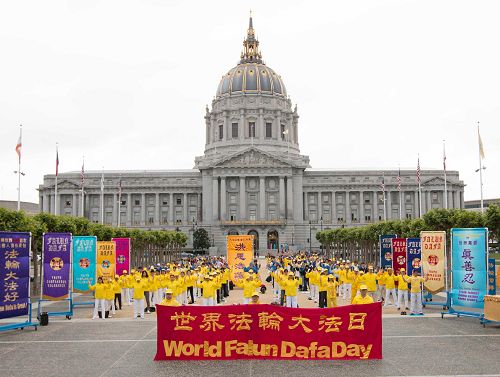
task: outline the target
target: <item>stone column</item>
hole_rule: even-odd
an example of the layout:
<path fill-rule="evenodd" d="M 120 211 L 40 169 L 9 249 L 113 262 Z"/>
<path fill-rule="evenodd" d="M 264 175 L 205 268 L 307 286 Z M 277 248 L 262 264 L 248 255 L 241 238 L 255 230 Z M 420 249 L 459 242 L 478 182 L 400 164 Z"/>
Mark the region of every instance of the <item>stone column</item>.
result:
<path fill-rule="evenodd" d="M 291 176 L 287 178 L 287 219 L 293 219 L 293 213 L 294 209 L 293 202 L 293 181 Z"/>
<path fill-rule="evenodd" d="M 141 226 L 145 226 L 146 224 L 146 219 L 145 221 L 146 215 L 146 200 L 145 193 L 141 193 Z"/>
<path fill-rule="evenodd" d="M 265 193 L 265 177 L 260 177 L 259 188 L 259 215 L 261 220 L 265 220 L 266 216 L 266 212 Z"/>
<path fill-rule="evenodd" d="M 43 194 L 43 212 L 48 213 L 50 211 L 49 202 L 49 196 L 47 194 Z"/>
<path fill-rule="evenodd" d="M 331 194 L 332 199 L 331 200 L 331 223 L 333 224 L 337 224 L 338 222 L 337 218 L 336 203 L 336 191 L 332 191 Z"/>
<path fill-rule="evenodd" d="M 77 215 L 77 207 L 78 195 L 73 193 L 72 196 L 72 216 L 76 217 Z M 45 200 L 43 201 L 45 202 Z M 45 203 L 44 204 L 45 207 Z"/>
<path fill-rule="evenodd" d="M 169 219 L 169 224 L 172 225 L 174 224 L 174 195 L 171 191 L 169 194 L 169 211 L 168 215 Z"/>
<path fill-rule="evenodd" d="M 414 218 L 418 218 L 419 216 L 419 211 L 418 194 L 418 189 L 417 189 L 413 192 L 413 196 L 414 214 Z"/>
<path fill-rule="evenodd" d="M 372 217 L 372 222 L 374 222 L 378 221 L 378 198 L 377 191 L 373 191 L 372 193 L 373 203 L 373 207 L 372 205 L 373 210 Z"/>
<path fill-rule="evenodd" d="M 223 129 L 223 136 L 222 140 L 226 141 L 226 140 L 230 139 L 228 138 L 229 120 L 228 118 L 229 116 L 226 110 L 223 113 L 224 118 Z M 220 139 L 220 136 L 219 137 Z"/>
<path fill-rule="evenodd" d="M 185 192 L 183 195 L 183 222 L 187 225 L 190 219 L 188 219 L 188 194 Z"/>
<path fill-rule="evenodd" d="M 217 178 L 213 178 L 212 183 L 213 187 L 212 192 L 212 206 L 213 210 L 212 213 L 212 217 L 214 221 L 219 221 L 218 202 L 219 191 L 218 186 L 218 180 Z"/>
<path fill-rule="evenodd" d="M 317 197 L 318 202 L 317 203 L 317 219 L 315 219 L 319 222 L 322 217 L 322 193 L 323 192 L 319 191 Z"/>
<path fill-rule="evenodd" d="M 157 192 L 155 195 L 155 207 L 154 224 L 155 226 L 159 226 L 160 224 L 160 194 Z"/>
<path fill-rule="evenodd" d="M 117 206 L 118 196 L 115 192 L 115 194 L 113 194 L 113 207 L 112 220 L 112 224 L 113 226 L 117 226 Z"/>
<path fill-rule="evenodd" d="M 393 219 L 392 218 L 392 191 L 388 190 L 386 194 L 386 204 L 385 202 L 386 208 L 387 220 Z"/>
<path fill-rule="evenodd" d="M 245 177 L 240 177 L 240 218 L 241 220 L 246 219 L 246 192 L 245 181 Z"/>
<path fill-rule="evenodd" d="M 304 206 L 305 214 L 304 219 L 305 221 L 309 221 L 309 199 L 308 194 L 310 194 L 306 191 L 304 191 Z"/>
<path fill-rule="evenodd" d="M 127 195 L 127 226 L 131 226 L 132 224 L 132 195 L 133 194 L 129 193 Z"/>
<path fill-rule="evenodd" d="M 458 189 L 454 191 L 454 200 L 455 208 L 460 209 L 461 209 L 460 197 L 460 193 L 459 189 Z"/>
<path fill-rule="evenodd" d="M 276 140 L 280 141 L 282 136 L 281 133 L 281 113 L 279 110 L 275 119 L 276 127 L 276 131 L 275 136 L 276 134 Z"/>
<path fill-rule="evenodd" d="M 198 202 L 197 214 L 197 218 L 199 222 L 202 222 L 203 220 L 203 209 L 202 193 L 197 193 L 198 197 L 197 204 Z"/>
<path fill-rule="evenodd" d="M 281 219 L 285 218 L 285 188 L 284 177 L 279 177 L 279 218 Z"/>
<path fill-rule="evenodd" d="M 226 221 L 227 219 L 227 207 L 226 200 L 227 196 L 226 189 L 226 179 L 225 177 L 221 177 L 220 201 L 221 215 L 220 214 L 221 221 Z"/>
<path fill-rule="evenodd" d="M 346 191 L 345 194 L 346 194 L 345 197 L 345 222 L 347 223 L 351 223 L 351 216 L 350 197 L 350 191 Z"/>
<path fill-rule="evenodd" d="M 245 138 L 245 120 L 244 109 L 240 109 L 240 114 L 238 130 L 238 137 L 240 141 L 243 141 Z"/>
<path fill-rule="evenodd" d="M 431 191 L 429 190 L 426 195 L 427 199 L 427 211 L 428 213 L 431 209 L 432 211 L 432 198 Z"/>
<path fill-rule="evenodd" d="M 303 182 L 301 174 L 296 174 L 292 176 L 293 186 L 293 208 L 294 220 L 298 223 L 304 221 L 303 195 Z"/>
<path fill-rule="evenodd" d="M 450 187 L 447 192 L 448 196 L 448 208 L 451 209 L 456 207 L 453 200 L 453 192 L 451 188 L 452 187 Z"/>
<path fill-rule="evenodd" d="M 265 124 L 263 116 L 263 108 L 259 109 L 259 123 L 257 127 L 258 131 L 258 134 L 256 135 L 260 140 L 264 140 L 265 138 Z"/>
<path fill-rule="evenodd" d="M 359 194 L 359 214 L 358 212 L 359 219 L 358 219 L 360 224 L 364 224 L 366 222 L 365 217 L 364 197 L 364 191 L 360 191 Z"/>

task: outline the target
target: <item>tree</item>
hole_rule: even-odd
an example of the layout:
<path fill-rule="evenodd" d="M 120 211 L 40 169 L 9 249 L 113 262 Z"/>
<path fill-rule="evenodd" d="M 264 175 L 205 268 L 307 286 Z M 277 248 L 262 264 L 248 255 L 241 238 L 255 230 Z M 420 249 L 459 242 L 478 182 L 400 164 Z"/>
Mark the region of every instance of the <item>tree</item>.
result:
<path fill-rule="evenodd" d="M 211 244 L 208 232 L 203 228 L 197 228 L 193 233 L 193 248 L 196 253 L 200 253 L 200 254 L 211 246 Z"/>

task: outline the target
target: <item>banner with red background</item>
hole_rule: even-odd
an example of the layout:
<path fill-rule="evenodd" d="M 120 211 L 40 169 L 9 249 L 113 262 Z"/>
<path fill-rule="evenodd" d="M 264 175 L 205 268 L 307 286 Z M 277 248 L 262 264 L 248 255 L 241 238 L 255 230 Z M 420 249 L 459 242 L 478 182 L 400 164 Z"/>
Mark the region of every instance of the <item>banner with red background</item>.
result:
<path fill-rule="evenodd" d="M 407 259 L 407 242 L 406 238 L 392 238 L 393 263 L 393 267 L 394 273 L 398 272 L 402 268 L 406 269 Z"/>
<path fill-rule="evenodd" d="M 221 306 L 187 306 L 173 307 L 157 305 L 157 353 L 154 360 L 204 360 L 227 359 L 382 359 L 382 312 L 380 303 L 362 305 L 354 305 L 323 309 L 313 308 L 289 308 L 265 304 Z"/>

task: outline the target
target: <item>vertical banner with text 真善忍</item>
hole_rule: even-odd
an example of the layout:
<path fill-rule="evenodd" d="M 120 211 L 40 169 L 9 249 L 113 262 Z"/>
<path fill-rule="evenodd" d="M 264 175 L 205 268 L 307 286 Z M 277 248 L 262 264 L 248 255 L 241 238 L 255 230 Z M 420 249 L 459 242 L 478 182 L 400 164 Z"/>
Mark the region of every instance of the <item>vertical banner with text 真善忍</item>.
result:
<path fill-rule="evenodd" d="M 407 257 L 406 238 L 393 238 L 391 242 L 392 242 L 392 265 L 395 274 L 401 270 L 399 269 L 406 269 L 407 261 Z"/>
<path fill-rule="evenodd" d="M 131 243 L 130 238 L 112 238 L 116 245 L 116 275 L 122 275 L 124 271 L 130 272 L 130 247 Z"/>
<path fill-rule="evenodd" d="M 69 297 L 70 283 L 71 250 L 72 237 L 71 233 L 45 233 L 43 236 L 43 271 L 42 294 L 42 299 L 53 301 L 63 300 Z"/>
<path fill-rule="evenodd" d="M 95 284 L 96 267 L 96 249 L 97 237 L 93 236 L 73 236 L 73 292 L 85 293 L 90 291 L 88 285 L 92 285 Z"/>
<path fill-rule="evenodd" d="M 228 264 L 231 270 L 231 280 L 234 281 L 243 279 L 244 268 L 249 266 L 253 258 L 253 235 L 229 235 L 227 238 L 227 258 Z"/>
<path fill-rule="evenodd" d="M 97 277 L 103 277 L 105 281 L 109 279 L 114 279 L 115 273 L 116 246 L 114 241 L 97 241 L 97 263 L 96 261 L 97 268 Z"/>
<path fill-rule="evenodd" d="M 362 360 L 382 358 L 382 315 L 381 302 L 371 304 L 342 306 L 334 308 L 290 308 L 265 304 L 253 305 L 203 306 L 186 306 L 176 307 L 157 305 L 157 352 L 154 360 L 218 360 L 241 359 L 285 359 L 312 360 L 347 359 Z"/>
<path fill-rule="evenodd" d="M 487 293 L 487 248 L 488 230 L 485 228 L 451 228 L 452 266 L 452 288 L 451 293 L 452 305 L 474 308 L 484 308 L 484 297 Z"/>
<path fill-rule="evenodd" d="M 380 237 L 379 235 L 380 253 L 380 267 L 384 269 L 386 269 L 392 267 L 392 239 L 397 237 L 397 235 L 381 235 Z"/>
<path fill-rule="evenodd" d="M 29 306 L 30 257 L 31 241 L 31 234 L 26 232 L 2 232 L 0 234 L 0 254 L 1 258 L 0 269 L 0 319 L 26 315 L 28 314 Z"/>
<path fill-rule="evenodd" d="M 427 279 L 424 284 L 424 287 L 429 293 L 434 294 L 441 292 L 445 289 L 445 281 L 446 277 L 445 273 L 446 259 L 446 232 L 442 231 L 423 231 L 420 233 L 421 243 L 422 265 L 422 270 L 423 274 Z"/>
<path fill-rule="evenodd" d="M 407 267 L 408 275 L 412 275 L 413 270 L 417 270 L 418 273 L 421 274 L 421 242 L 420 238 L 407 238 L 406 246 L 407 250 Z"/>

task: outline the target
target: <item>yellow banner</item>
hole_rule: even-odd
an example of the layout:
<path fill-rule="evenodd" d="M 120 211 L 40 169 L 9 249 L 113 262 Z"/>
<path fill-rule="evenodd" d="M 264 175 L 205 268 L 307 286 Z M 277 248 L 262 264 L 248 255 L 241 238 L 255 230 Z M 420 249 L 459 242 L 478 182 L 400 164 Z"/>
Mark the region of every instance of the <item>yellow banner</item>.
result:
<path fill-rule="evenodd" d="M 253 235 L 229 235 L 227 238 L 227 256 L 228 264 L 231 269 L 231 280 L 233 281 L 238 280 L 243 278 L 244 268 L 249 266 L 253 258 Z"/>
<path fill-rule="evenodd" d="M 429 279 L 424 284 L 425 289 L 429 292 L 435 294 L 444 290 L 445 288 L 445 265 L 446 231 L 424 231 L 420 233 L 421 241 L 422 263 L 423 274 Z"/>
<path fill-rule="evenodd" d="M 115 274 L 116 256 L 116 245 L 114 241 L 97 241 L 97 263 L 96 261 L 97 269 L 97 277 L 101 277 L 114 279 Z"/>

